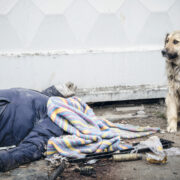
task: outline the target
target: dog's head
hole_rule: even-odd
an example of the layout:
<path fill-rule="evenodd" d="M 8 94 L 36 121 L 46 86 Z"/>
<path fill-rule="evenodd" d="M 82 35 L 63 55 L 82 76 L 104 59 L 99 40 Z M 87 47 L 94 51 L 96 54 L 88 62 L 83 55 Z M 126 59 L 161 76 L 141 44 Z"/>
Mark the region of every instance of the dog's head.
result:
<path fill-rule="evenodd" d="M 180 57 L 180 31 L 176 31 L 170 34 L 167 34 L 165 40 L 165 45 L 163 50 L 162 51 L 162 55 L 168 59 L 169 61 L 173 61 L 179 58 L 177 57 Z"/>

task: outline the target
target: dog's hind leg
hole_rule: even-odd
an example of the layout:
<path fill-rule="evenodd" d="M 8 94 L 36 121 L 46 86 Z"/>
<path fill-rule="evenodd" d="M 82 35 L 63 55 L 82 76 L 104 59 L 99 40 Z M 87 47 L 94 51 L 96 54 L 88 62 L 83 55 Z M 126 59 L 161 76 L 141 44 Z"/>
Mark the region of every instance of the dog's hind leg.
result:
<path fill-rule="evenodd" d="M 167 124 L 168 122 L 167 131 L 170 132 L 177 132 L 177 128 L 178 114 L 178 109 L 176 101 L 176 96 L 172 94 L 169 93 L 166 99 L 167 109 Z"/>

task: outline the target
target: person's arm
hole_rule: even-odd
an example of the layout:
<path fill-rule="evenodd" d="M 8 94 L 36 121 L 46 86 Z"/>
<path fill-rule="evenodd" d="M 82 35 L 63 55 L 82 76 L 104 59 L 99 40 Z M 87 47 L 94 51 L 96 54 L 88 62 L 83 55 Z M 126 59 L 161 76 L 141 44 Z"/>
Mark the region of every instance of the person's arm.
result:
<path fill-rule="evenodd" d="M 38 124 L 35 125 L 33 129 L 18 146 L 12 149 L 0 151 L 0 171 L 7 171 L 11 169 L 15 168 L 23 164 L 36 160 L 40 159 L 45 151 L 45 147 L 49 138 L 53 137 L 54 136 L 59 136 L 63 134 L 63 130 L 61 129 L 55 124 L 47 117 L 46 119 L 40 120 Z"/>

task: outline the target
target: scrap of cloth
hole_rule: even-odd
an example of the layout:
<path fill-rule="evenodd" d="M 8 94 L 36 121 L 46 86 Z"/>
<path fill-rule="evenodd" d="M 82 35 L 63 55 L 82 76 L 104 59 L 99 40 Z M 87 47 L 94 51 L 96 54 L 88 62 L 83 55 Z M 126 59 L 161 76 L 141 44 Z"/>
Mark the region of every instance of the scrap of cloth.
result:
<path fill-rule="evenodd" d="M 53 137 L 49 139 L 47 147 L 47 156 L 49 157 L 55 153 L 58 153 L 63 156 L 70 158 L 82 158 L 91 153 L 97 153 L 111 151 L 122 150 L 132 148 L 131 144 L 124 144 L 122 139 L 128 139 L 140 137 L 149 135 L 154 133 L 160 130 L 159 128 L 143 127 L 136 126 L 125 124 L 113 123 L 105 119 L 100 119 L 96 116 L 91 108 L 87 104 L 82 102 L 79 98 L 75 97 L 68 98 L 56 97 L 50 97 L 47 104 L 48 111 L 48 115 L 54 123 L 64 130 L 68 135 L 57 137 Z"/>

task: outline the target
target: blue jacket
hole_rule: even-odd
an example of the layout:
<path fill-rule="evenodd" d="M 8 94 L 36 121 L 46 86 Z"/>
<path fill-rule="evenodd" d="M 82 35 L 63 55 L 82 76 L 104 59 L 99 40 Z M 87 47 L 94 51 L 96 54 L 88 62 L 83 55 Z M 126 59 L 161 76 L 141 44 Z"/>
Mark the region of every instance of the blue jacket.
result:
<path fill-rule="evenodd" d="M 47 115 L 47 107 L 46 105 L 49 97 L 37 91 L 19 88 L 15 88 L 11 89 L 5 90 L 0 90 L 0 147 L 14 145 L 18 146 L 12 149 L 0 151 L 0 171 L 6 171 L 13 168 L 17 167 L 22 164 L 39 159 L 43 156 L 48 139 L 53 136 L 59 136 L 63 134 L 63 131 L 56 125 L 55 125 Z"/>

